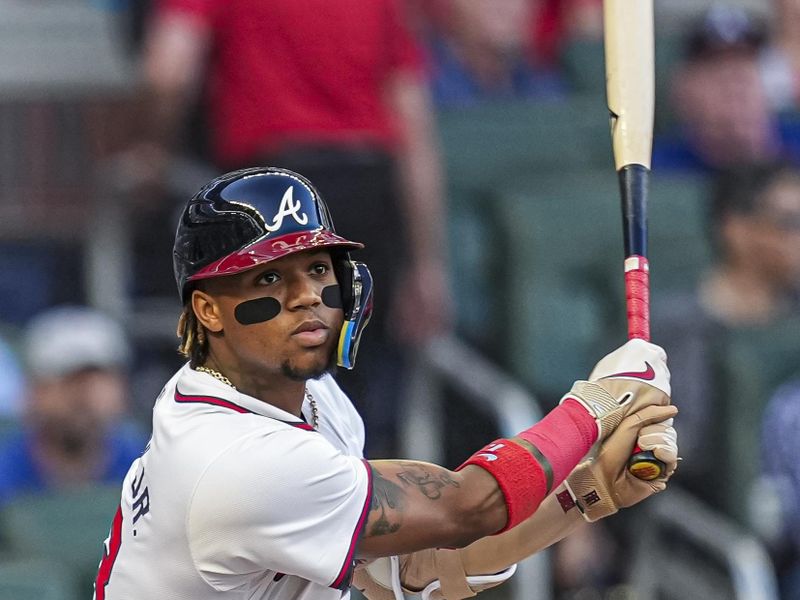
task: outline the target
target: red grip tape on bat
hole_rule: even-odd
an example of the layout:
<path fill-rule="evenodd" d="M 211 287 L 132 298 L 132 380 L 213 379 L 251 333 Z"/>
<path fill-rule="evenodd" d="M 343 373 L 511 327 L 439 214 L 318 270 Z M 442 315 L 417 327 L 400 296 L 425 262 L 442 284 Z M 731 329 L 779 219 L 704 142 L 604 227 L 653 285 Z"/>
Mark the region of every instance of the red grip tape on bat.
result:
<path fill-rule="evenodd" d="M 625 281 L 628 328 L 628 338 L 650 340 L 649 291 L 649 264 L 647 258 L 635 254 L 625 259 Z"/>
<path fill-rule="evenodd" d="M 625 272 L 626 301 L 629 339 L 637 339 L 650 340 L 649 293 L 649 264 L 647 258 L 639 255 L 633 255 L 626 258 L 624 266 Z M 662 476 L 666 468 L 663 462 L 656 458 L 652 451 L 644 451 L 636 445 L 629 460 L 629 471 L 638 478 L 646 481 L 655 479 Z"/>

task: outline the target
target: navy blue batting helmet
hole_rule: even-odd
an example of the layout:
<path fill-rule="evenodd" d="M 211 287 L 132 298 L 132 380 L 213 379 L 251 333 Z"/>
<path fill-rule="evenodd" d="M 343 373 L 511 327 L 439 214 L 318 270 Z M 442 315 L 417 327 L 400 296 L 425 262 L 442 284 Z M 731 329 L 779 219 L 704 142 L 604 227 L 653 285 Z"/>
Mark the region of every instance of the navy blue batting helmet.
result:
<path fill-rule="evenodd" d="M 189 299 L 193 282 L 204 279 L 236 274 L 295 252 L 329 247 L 334 252 L 334 266 L 342 292 L 345 320 L 339 342 L 339 365 L 352 369 L 361 334 L 372 313 L 372 278 L 365 264 L 351 261 L 348 250 L 362 248 L 362 244 L 348 240 L 336 234 L 329 211 L 320 194 L 306 178 L 289 170 L 272 167 L 256 167 L 227 173 L 206 184 L 188 203 L 182 214 L 178 225 L 173 252 L 173 265 L 177 285 L 183 303 Z"/>

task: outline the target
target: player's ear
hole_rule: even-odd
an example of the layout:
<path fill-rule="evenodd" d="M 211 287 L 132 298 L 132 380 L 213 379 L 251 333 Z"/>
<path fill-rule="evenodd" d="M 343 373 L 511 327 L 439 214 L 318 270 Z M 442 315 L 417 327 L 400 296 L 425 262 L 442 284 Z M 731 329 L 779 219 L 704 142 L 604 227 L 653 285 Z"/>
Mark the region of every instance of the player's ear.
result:
<path fill-rule="evenodd" d="M 198 321 L 210 332 L 218 333 L 223 330 L 223 323 L 221 317 L 221 309 L 214 297 L 199 289 L 192 290 L 191 302 L 192 308 Z"/>

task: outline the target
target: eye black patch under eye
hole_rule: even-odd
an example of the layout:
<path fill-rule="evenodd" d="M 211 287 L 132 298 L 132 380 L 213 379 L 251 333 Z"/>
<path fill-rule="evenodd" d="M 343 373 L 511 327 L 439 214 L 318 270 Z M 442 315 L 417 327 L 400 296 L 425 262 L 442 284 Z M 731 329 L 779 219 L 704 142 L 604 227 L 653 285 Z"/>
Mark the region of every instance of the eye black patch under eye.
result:
<path fill-rule="evenodd" d="M 243 302 L 236 306 L 234 314 L 237 321 L 241 324 L 246 325 L 255 324 L 268 321 L 276 317 L 281 311 L 281 305 L 279 301 L 272 297 L 264 297 Z"/>
<path fill-rule="evenodd" d="M 322 302 L 330 308 L 343 308 L 340 285 L 329 285 L 322 289 L 321 296 Z"/>

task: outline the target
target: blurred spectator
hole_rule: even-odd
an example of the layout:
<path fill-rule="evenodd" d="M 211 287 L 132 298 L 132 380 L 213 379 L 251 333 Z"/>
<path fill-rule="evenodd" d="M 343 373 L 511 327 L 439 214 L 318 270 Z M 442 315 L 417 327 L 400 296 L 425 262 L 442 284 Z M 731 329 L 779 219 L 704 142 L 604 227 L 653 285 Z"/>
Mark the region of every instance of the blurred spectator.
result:
<path fill-rule="evenodd" d="M 563 47 L 572 40 L 602 40 L 603 32 L 603 6 L 601 0 L 539 0 L 541 7 L 534 19 L 532 31 L 534 59 L 545 64 L 555 64 Z"/>
<path fill-rule="evenodd" d="M 531 59 L 531 25 L 534 15 L 540 8 L 540 0 L 449 0 L 449 16 L 429 43 L 432 65 L 431 83 L 434 100 L 439 106 L 457 106 L 486 101 L 519 98 L 559 98 L 565 92 L 565 84 L 557 70 L 549 66 L 535 64 Z"/>
<path fill-rule="evenodd" d="M 800 2 L 796 0 L 774 0 L 774 34 L 772 42 L 765 49 L 761 57 L 761 70 L 767 95 L 773 108 L 780 111 L 797 110 L 800 106 Z"/>
<path fill-rule="evenodd" d="M 0 335 L 0 421 L 14 420 L 20 416 L 22 408 L 22 400 L 25 393 L 25 382 L 23 372 L 16 355 L 7 342 Z"/>
<path fill-rule="evenodd" d="M 34 318 L 24 333 L 24 354 L 31 387 L 24 406 L 24 424 L 0 448 L 0 503 L 8 501 L 17 494 L 64 488 L 91 482 L 115 483 L 122 480 L 131 463 L 144 450 L 144 438 L 125 424 L 127 396 L 126 370 L 131 359 L 131 350 L 120 326 L 105 316 L 85 308 L 63 306 L 49 310 Z"/>
<path fill-rule="evenodd" d="M 713 263 L 697 289 L 660 295 L 654 298 L 653 315 L 653 336 L 668 352 L 673 379 L 673 398 L 681 407 L 681 450 L 686 462 L 682 463 L 680 482 L 712 503 L 720 499 L 715 496 L 722 488 L 713 484 L 719 473 L 718 464 L 709 462 L 720 442 L 720 433 L 708 430 L 715 407 L 715 362 L 726 330 L 743 330 L 775 323 L 800 310 L 800 172 L 797 168 L 779 164 L 743 167 L 720 173 L 716 179 L 709 213 L 709 233 L 715 248 Z"/>
<path fill-rule="evenodd" d="M 677 68 L 672 84 L 672 92 L 677 124 L 677 129 L 656 138 L 653 151 L 653 169 L 679 169 L 705 172 L 737 165 L 783 158 L 800 163 L 800 127 L 790 122 L 782 122 L 772 109 L 760 74 L 759 57 L 767 38 L 764 25 L 739 7 L 719 4 L 712 7 L 693 27 L 689 35 L 684 62 Z"/>
<path fill-rule="evenodd" d="M 771 490 L 778 503 L 778 515 L 768 540 L 775 554 L 780 573 L 781 597 L 785 600 L 800 600 L 800 463 L 797 459 L 800 445 L 800 379 L 781 387 L 770 400 L 765 411 L 761 437 L 762 441 L 761 454 L 765 481 L 770 484 L 764 488 Z"/>
<path fill-rule="evenodd" d="M 164 169 L 181 120 L 199 89 L 204 91 L 213 156 L 221 169 L 267 164 L 289 168 L 310 177 L 330 205 L 339 231 L 367 244 L 357 258 L 369 264 L 376 281 L 376 312 L 362 342 L 358 370 L 340 374 L 340 382 L 358 404 L 372 433 L 366 444 L 371 457 L 392 452 L 396 406 L 402 389 L 404 352 L 400 344 L 417 345 L 450 325 L 440 164 L 433 133 L 435 129 L 419 47 L 408 30 L 402 4 L 397 0 L 365 0 L 294 2 L 287 0 L 253 0 L 221 1 L 161 0 L 154 2 L 154 13 L 144 46 L 144 71 L 151 95 L 151 144 L 139 153 L 157 169 Z"/>
<path fill-rule="evenodd" d="M 603 33 L 603 9 L 602 0 L 532 0 L 527 26 L 528 38 L 525 44 L 529 61 L 535 65 L 552 67 L 557 65 L 562 48 L 572 40 L 601 40 Z M 452 0 L 408 0 L 414 19 L 415 31 L 428 32 L 432 29 L 446 30 L 452 13 Z"/>
<path fill-rule="evenodd" d="M 715 234 L 714 241 L 718 246 L 720 259 L 703 282 L 700 291 L 700 300 L 706 312 L 721 323 L 733 326 L 761 325 L 800 310 L 800 170 L 780 164 L 737 169 L 720 178 L 711 208 Z"/>

